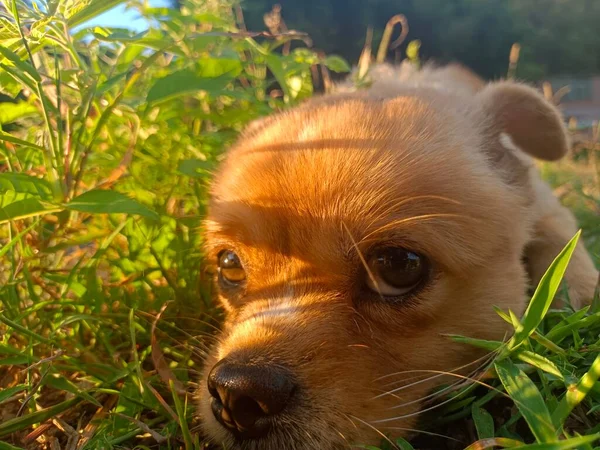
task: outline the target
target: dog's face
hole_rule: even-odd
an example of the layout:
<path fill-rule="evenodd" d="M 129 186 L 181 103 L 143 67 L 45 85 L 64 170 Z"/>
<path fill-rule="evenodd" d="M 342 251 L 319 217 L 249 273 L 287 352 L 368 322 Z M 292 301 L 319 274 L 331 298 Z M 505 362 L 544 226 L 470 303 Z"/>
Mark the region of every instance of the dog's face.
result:
<path fill-rule="evenodd" d="M 200 391 L 200 413 L 207 436 L 233 449 L 332 449 L 380 442 L 382 434 L 403 435 L 414 426 L 416 415 L 431 388 L 442 379 L 438 372 L 467 373 L 481 365 L 481 353 L 447 339 L 450 333 L 489 339 L 502 339 L 508 328 L 491 306 L 522 313 L 527 280 L 520 260 L 527 236 L 526 195 L 495 167 L 493 152 L 501 147 L 497 136 L 505 127 L 488 114 L 485 97 L 462 100 L 448 93 L 420 90 L 390 99 L 376 99 L 359 95 L 320 100 L 265 121 L 249 130 L 232 149 L 214 181 L 213 196 L 206 228 L 207 254 L 216 269 L 218 295 L 227 316 L 219 342 L 208 359 Z"/>

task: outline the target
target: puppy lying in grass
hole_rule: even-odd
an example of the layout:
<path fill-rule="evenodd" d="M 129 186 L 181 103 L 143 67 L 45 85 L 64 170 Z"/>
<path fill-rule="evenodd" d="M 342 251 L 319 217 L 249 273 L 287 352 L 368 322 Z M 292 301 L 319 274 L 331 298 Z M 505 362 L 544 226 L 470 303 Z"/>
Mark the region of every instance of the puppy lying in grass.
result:
<path fill-rule="evenodd" d="M 551 161 L 566 155 L 570 144 L 558 111 L 533 89 L 507 81 L 487 85 L 463 68 L 451 66 L 417 72 L 381 69 L 369 90 L 328 95 L 251 125 L 228 154 L 215 181 L 207 226 L 207 253 L 216 266 L 218 295 L 227 317 L 221 336 L 208 360 L 200 390 L 200 413 L 206 435 L 232 449 L 347 449 L 352 443 L 377 444 L 384 434 L 403 436 L 414 426 L 423 399 L 442 377 L 412 384 L 418 371 L 473 372 L 484 360 L 478 350 L 452 342 L 443 335 L 456 334 L 500 341 L 508 331 L 507 324 L 495 313 L 493 306 L 521 315 L 526 304 L 528 286 L 536 284 L 559 251 L 578 230 L 572 214 L 561 205 L 538 175 L 532 158 Z M 598 275 L 582 243 L 578 245 L 566 275 L 570 300 L 577 307 L 592 297 Z"/>

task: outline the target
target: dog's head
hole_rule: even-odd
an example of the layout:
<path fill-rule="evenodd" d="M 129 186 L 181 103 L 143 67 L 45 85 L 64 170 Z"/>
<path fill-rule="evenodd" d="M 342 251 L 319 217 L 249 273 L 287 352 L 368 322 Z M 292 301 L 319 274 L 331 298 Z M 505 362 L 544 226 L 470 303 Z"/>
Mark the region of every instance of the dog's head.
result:
<path fill-rule="evenodd" d="M 450 341 L 445 335 L 458 334 L 487 339 L 502 339 L 508 328 L 493 310 L 493 305 L 520 314 L 525 303 L 526 277 L 521 258 L 528 234 L 527 154 L 546 159 L 557 159 L 568 150 L 563 126 L 555 109 L 532 89 L 512 84 L 493 84 L 470 96 L 423 86 L 399 88 L 390 98 L 365 93 L 321 98 L 251 126 L 228 155 L 215 179 L 206 231 L 207 255 L 216 268 L 218 296 L 227 316 L 219 342 L 209 357 L 201 387 L 200 413 L 207 436 L 234 449 L 335 449 L 355 443 L 377 443 L 383 434 L 403 434 L 412 427 L 421 403 L 444 372 L 468 373 L 482 363 L 482 354 Z"/>

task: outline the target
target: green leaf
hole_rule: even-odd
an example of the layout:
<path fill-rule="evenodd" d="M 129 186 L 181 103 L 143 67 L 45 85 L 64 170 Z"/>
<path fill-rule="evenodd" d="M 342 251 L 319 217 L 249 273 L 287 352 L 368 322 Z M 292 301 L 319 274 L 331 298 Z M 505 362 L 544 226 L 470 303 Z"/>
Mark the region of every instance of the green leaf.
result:
<path fill-rule="evenodd" d="M 510 317 L 507 313 L 503 311 L 499 308 L 495 306 L 493 306 L 494 311 L 506 322 L 510 324 L 512 324 L 511 318 Z"/>
<path fill-rule="evenodd" d="M 67 21 L 68 25 L 72 28 L 84 23 L 121 4 L 125 3 L 125 0 L 92 0 L 86 7 L 71 16 Z"/>
<path fill-rule="evenodd" d="M 100 27 L 94 27 L 91 31 L 94 37 L 101 41 L 116 42 L 130 46 L 139 46 L 145 49 L 153 49 L 163 51 L 168 51 L 176 55 L 184 57 L 187 55 L 184 52 L 171 42 L 165 39 L 163 34 L 158 30 L 146 30 L 139 33 L 134 33 L 128 29 L 124 29 Z"/>
<path fill-rule="evenodd" d="M 128 70 L 127 72 L 123 72 L 116 75 L 108 79 L 97 88 L 96 93 L 99 96 L 105 93 L 115 86 L 119 86 L 125 82 L 127 77 L 130 73 Z"/>
<path fill-rule="evenodd" d="M 600 377 L 600 354 L 598 354 L 587 373 L 580 379 L 576 386 L 568 388 L 565 395 L 555 410 L 552 415 L 553 422 L 556 427 L 561 427 L 575 406 L 582 402 L 598 381 Z"/>
<path fill-rule="evenodd" d="M 25 450 L 21 447 L 17 447 L 5 442 L 0 441 L 0 450 Z"/>
<path fill-rule="evenodd" d="M 79 388 L 73 383 L 62 376 L 58 374 L 52 374 L 45 378 L 45 384 L 54 388 L 62 391 L 71 393 L 99 407 L 103 406 L 93 397 L 90 394 Z"/>
<path fill-rule="evenodd" d="M 467 450 L 475 450 L 492 449 L 496 447 L 507 448 L 522 448 L 523 442 L 512 439 L 497 437 L 498 438 L 485 439 L 477 441 L 464 449 Z"/>
<path fill-rule="evenodd" d="M 18 385 L 13 387 L 7 388 L 0 390 L 0 403 L 20 392 L 27 389 L 27 385 Z"/>
<path fill-rule="evenodd" d="M 0 141 L 10 142 L 11 143 L 35 149 L 36 150 L 45 151 L 44 147 L 38 145 L 18 138 L 11 135 L 0 130 Z"/>
<path fill-rule="evenodd" d="M 182 403 L 178 395 L 177 390 L 175 386 L 174 380 L 170 379 L 169 384 L 172 395 L 174 401 L 175 407 L 179 421 L 179 425 L 181 429 L 184 438 L 185 446 L 186 450 L 191 450 L 194 448 L 192 443 L 193 441 L 190 431 L 188 427 L 188 420 L 186 415 L 187 397 L 186 397 L 185 407 Z"/>
<path fill-rule="evenodd" d="M 0 360 L 0 366 L 26 365 L 31 364 L 32 360 L 31 356 L 25 355 L 17 355 L 19 356 L 15 356 L 6 358 Z"/>
<path fill-rule="evenodd" d="M 562 380 L 564 380 L 563 375 L 555 364 L 547 358 L 538 354 L 526 350 L 522 350 L 517 352 L 517 358 L 524 362 L 529 364 L 545 372 L 553 375 Z"/>
<path fill-rule="evenodd" d="M 342 58 L 338 56 L 334 55 L 330 55 L 324 60 L 323 64 L 329 69 L 335 72 L 339 73 L 343 73 L 350 72 L 351 68 L 349 64 Z"/>
<path fill-rule="evenodd" d="M 0 424 L 0 438 L 10 434 L 30 427 L 33 425 L 42 423 L 71 408 L 82 401 L 77 397 L 45 409 L 40 410 L 30 414 L 5 421 Z"/>
<path fill-rule="evenodd" d="M 203 178 L 211 172 L 215 167 L 214 163 L 197 159 L 187 159 L 179 162 L 177 170 L 181 173 L 190 177 Z"/>
<path fill-rule="evenodd" d="M 471 409 L 471 413 L 473 421 L 475 425 L 479 439 L 484 439 L 493 438 L 495 434 L 494 420 L 490 413 L 484 409 L 474 404 Z"/>
<path fill-rule="evenodd" d="M 109 190 L 90 190 L 80 195 L 67 204 L 64 205 L 67 209 L 96 214 L 111 214 L 120 213 L 138 215 L 153 219 L 158 219 L 159 215 L 150 209 L 125 195 L 115 191 Z"/>
<path fill-rule="evenodd" d="M 396 446 L 401 450 L 414 450 L 414 448 L 409 442 L 402 438 L 397 438 L 395 441 Z"/>
<path fill-rule="evenodd" d="M 0 259 L 6 255 L 11 248 L 25 235 L 31 231 L 34 227 L 38 225 L 39 220 L 33 222 L 30 226 L 26 228 L 21 231 L 15 236 L 6 244 L 0 247 Z"/>
<path fill-rule="evenodd" d="M 237 77 L 242 72 L 243 68 L 241 61 L 237 58 L 208 58 L 200 61 L 196 70 L 196 74 L 201 77 L 208 78 L 215 78 L 227 75 L 232 78 Z"/>
<path fill-rule="evenodd" d="M 14 191 L 14 192 L 31 194 L 43 200 L 50 200 L 52 197 L 52 189 L 50 184 L 46 180 L 21 173 L 9 172 L 4 173 L 0 173 L 0 193 L 7 191 Z"/>
<path fill-rule="evenodd" d="M 41 82 L 41 78 L 35 67 L 34 67 L 29 63 L 22 60 L 17 54 L 13 52 L 5 46 L 0 46 L 0 54 L 10 61 L 15 67 L 17 69 L 29 75 L 37 82 Z"/>
<path fill-rule="evenodd" d="M 13 98 L 17 96 L 22 89 L 21 85 L 11 76 L 8 72 L 0 71 L 0 93 L 3 93 Z M 1 25 L 1 15 L 0 17 L 0 27 Z M 5 45 L 9 45 L 8 44 L 5 40 Z"/>
<path fill-rule="evenodd" d="M 265 56 L 265 58 L 268 67 L 272 72 L 284 93 L 285 96 L 289 98 L 291 97 L 290 89 L 283 64 L 280 58 L 275 55 L 269 54 Z"/>
<path fill-rule="evenodd" d="M 20 119 L 34 115 L 38 114 L 38 109 L 34 106 L 26 102 L 10 103 L 12 102 L 5 102 L 0 104 L 0 124 L 9 124 L 14 122 Z"/>
<path fill-rule="evenodd" d="M 19 332 L 24 335 L 32 338 L 39 342 L 48 344 L 52 343 L 52 341 L 32 331 L 13 321 L 1 314 L 0 315 L 0 322 L 1 322 Z"/>
<path fill-rule="evenodd" d="M 600 433 L 592 435 L 573 438 L 560 441 L 555 443 L 533 444 L 523 446 L 518 448 L 526 450 L 563 450 L 578 449 L 582 446 L 592 443 L 600 439 Z"/>
<path fill-rule="evenodd" d="M 552 352 L 561 355 L 566 355 L 566 351 L 561 348 L 553 342 L 548 339 L 537 332 L 531 334 L 531 339 L 539 344 L 543 347 Z"/>
<path fill-rule="evenodd" d="M 458 335 L 445 335 L 450 337 L 453 341 L 466 344 L 485 349 L 491 351 L 495 351 L 502 347 L 503 342 L 499 341 L 492 341 L 466 337 Z"/>
<path fill-rule="evenodd" d="M 522 344 L 534 331 L 540 323 L 551 305 L 565 272 L 571 257 L 576 247 L 581 231 L 579 231 L 569 242 L 552 263 L 542 278 L 522 319 L 520 324 L 517 328 L 515 334 L 510 341 L 508 345 L 509 350 L 513 350 Z"/>
<path fill-rule="evenodd" d="M 530 378 L 508 359 L 505 359 L 494 363 L 499 378 L 508 393 L 525 419 L 528 424 L 530 429 L 538 442 L 546 443 L 558 441 L 551 417 L 544 400 L 534 383 Z"/>
<path fill-rule="evenodd" d="M 166 77 L 158 79 L 150 89 L 145 100 L 149 103 L 155 103 L 164 101 L 181 95 L 195 93 L 199 91 L 205 91 L 212 95 L 221 95 L 227 86 L 232 80 L 235 75 L 224 75 L 213 78 L 208 78 L 201 76 L 195 71 L 191 69 L 185 69 L 166 76 Z"/>
<path fill-rule="evenodd" d="M 60 211 L 63 209 L 53 205 L 45 203 L 36 198 L 27 198 L 9 204 L 4 207 L 0 208 L 0 224 L 8 222 L 12 220 L 17 220 L 51 213 Z"/>
<path fill-rule="evenodd" d="M 591 326 L 600 321 L 600 312 L 598 312 L 582 318 L 578 317 L 574 320 L 567 319 L 567 323 L 561 326 L 557 326 L 550 330 L 545 337 L 555 343 L 560 343 L 566 337 L 571 335 L 573 331 Z"/>
<path fill-rule="evenodd" d="M 133 32 L 126 28 L 97 27 L 93 27 L 92 34 L 97 38 L 102 40 L 115 41 L 123 41 L 134 42 L 138 41 L 148 34 L 150 30 L 145 30 L 138 33 Z"/>

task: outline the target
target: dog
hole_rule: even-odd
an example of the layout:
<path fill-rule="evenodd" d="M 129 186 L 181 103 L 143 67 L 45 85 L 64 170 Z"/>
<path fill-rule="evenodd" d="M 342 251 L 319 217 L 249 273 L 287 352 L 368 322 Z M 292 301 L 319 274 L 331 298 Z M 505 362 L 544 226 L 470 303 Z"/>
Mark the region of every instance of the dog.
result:
<path fill-rule="evenodd" d="M 503 340 L 510 328 L 494 311 L 493 306 L 521 315 L 526 305 L 528 287 L 537 283 L 556 256 L 578 229 L 572 213 L 562 206 L 538 174 L 534 160 L 556 161 L 569 151 L 568 135 L 558 110 L 533 88 L 506 80 L 487 84 L 462 66 L 451 66 L 418 70 L 385 66 L 376 70 L 371 88 L 354 92 L 346 88 L 250 124 L 227 154 L 213 181 L 209 211 L 205 224 L 207 257 L 215 268 L 217 294 L 226 316 L 221 334 L 207 360 L 199 391 L 199 415 L 206 436 L 214 442 L 235 450 L 336 449 L 380 442 L 383 435 L 406 436 L 415 425 L 423 401 L 443 379 L 439 373 L 469 373 L 487 356 L 476 349 L 450 341 L 447 334 L 459 334 L 482 339 Z M 566 274 L 570 302 L 578 307 L 591 299 L 599 276 L 582 242 L 578 244 Z"/>

